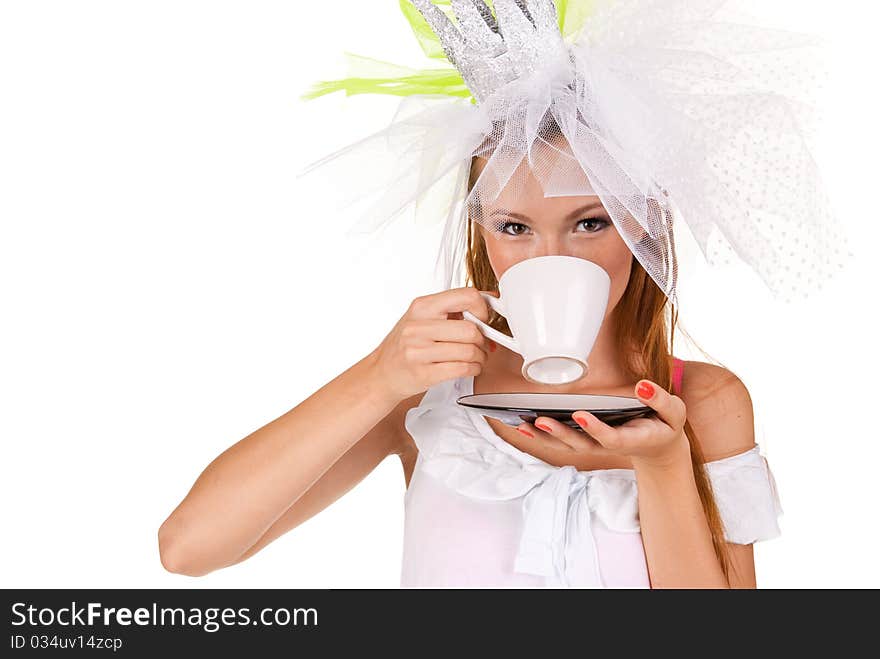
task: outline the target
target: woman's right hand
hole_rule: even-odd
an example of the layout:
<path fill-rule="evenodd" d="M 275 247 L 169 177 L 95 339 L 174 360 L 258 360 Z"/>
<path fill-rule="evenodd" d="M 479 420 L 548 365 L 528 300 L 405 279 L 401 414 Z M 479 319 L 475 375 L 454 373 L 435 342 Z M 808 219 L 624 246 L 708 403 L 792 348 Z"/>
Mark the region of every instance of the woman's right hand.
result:
<path fill-rule="evenodd" d="M 488 305 L 475 287 L 462 287 L 416 298 L 391 331 L 371 355 L 378 380 L 392 396 L 401 400 L 426 390 L 435 383 L 454 378 L 479 374 L 486 361 L 491 342 L 484 336 L 475 323 L 463 318 L 461 312 L 465 310 L 487 323 L 489 312 Z"/>

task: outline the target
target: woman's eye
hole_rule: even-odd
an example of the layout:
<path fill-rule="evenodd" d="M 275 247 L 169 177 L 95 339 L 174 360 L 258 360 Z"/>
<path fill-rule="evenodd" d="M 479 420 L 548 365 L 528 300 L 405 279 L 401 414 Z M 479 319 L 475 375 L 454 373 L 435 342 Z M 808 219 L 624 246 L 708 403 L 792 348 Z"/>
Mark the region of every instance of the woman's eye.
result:
<path fill-rule="evenodd" d="M 600 231 L 609 225 L 609 221 L 605 218 L 598 217 L 594 218 L 589 218 L 581 220 L 578 224 L 580 226 L 584 226 L 586 232 L 593 233 Z"/>
<path fill-rule="evenodd" d="M 509 235 L 522 235 L 529 228 L 525 225 L 520 223 L 506 221 L 499 228 L 499 232 L 505 233 Z M 513 228 L 516 230 L 513 232 L 508 231 L 508 228 Z"/>
<path fill-rule="evenodd" d="M 595 233 L 600 231 L 611 224 L 607 218 L 597 217 L 595 218 L 586 218 L 578 222 L 578 226 L 583 226 L 585 232 L 590 233 Z M 508 235 L 517 236 L 526 234 L 529 230 L 528 226 L 521 223 L 509 221 L 505 221 L 498 226 L 497 231 Z"/>

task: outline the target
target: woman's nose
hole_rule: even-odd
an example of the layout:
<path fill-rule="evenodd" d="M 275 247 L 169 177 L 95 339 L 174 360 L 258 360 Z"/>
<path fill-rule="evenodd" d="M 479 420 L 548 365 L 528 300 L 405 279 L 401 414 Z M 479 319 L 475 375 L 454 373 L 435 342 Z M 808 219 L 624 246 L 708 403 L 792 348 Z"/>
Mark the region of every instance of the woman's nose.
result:
<path fill-rule="evenodd" d="M 553 255 L 574 256 L 567 241 L 556 237 L 552 237 L 540 241 L 536 248 L 535 256 L 548 256 Z"/>

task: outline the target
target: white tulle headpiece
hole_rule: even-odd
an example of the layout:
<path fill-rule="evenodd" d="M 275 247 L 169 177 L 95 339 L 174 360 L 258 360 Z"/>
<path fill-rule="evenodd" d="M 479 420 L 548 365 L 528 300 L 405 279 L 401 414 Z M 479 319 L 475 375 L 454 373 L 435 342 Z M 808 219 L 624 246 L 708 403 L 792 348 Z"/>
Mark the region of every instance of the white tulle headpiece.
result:
<path fill-rule="evenodd" d="M 833 217 L 811 149 L 819 40 L 812 36 L 745 23 L 724 13 L 736 4 L 725 0 L 596 0 L 592 1 L 496 0 L 489 5 L 481 0 L 401 0 L 401 6 L 427 54 L 438 58 L 438 51 L 454 68 L 417 70 L 350 55 L 352 68 L 371 74 L 317 85 L 307 98 L 338 90 L 402 95 L 399 110 L 388 127 L 309 166 L 304 173 L 336 167 L 331 176 L 347 192 L 339 200 L 351 203 L 377 193 L 379 197 L 357 224 L 357 231 L 375 231 L 409 208 L 445 223 L 438 264 L 447 287 L 460 285 L 468 217 L 493 233 L 511 220 L 505 215 L 537 180 L 545 197 L 598 196 L 621 237 L 650 276 L 674 302 L 678 280 L 675 237 L 688 230 L 710 264 L 740 259 L 752 268 L 775 294 L 787 298 L 816 290 L 842 265 L 847 243 Z M 487 162 L 468 191 L 471 160 L 476 156 Z M 577 29 L 563 31 L 577 14 Z"/>

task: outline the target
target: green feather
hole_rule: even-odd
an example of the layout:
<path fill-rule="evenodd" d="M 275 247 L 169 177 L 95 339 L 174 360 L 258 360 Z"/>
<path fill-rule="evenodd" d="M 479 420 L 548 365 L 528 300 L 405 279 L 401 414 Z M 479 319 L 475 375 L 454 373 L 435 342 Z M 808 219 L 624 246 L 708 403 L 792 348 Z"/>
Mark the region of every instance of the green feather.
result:
<path fill-rule="evenodd" d="M 399 0 L 400 9 L 414 34 L 422 50 L 427 57 L 446 61 L 444 66 L 427 69 L 414 69 L 346 52 L 349 67 L 348 76 L 338 80 L 316 82 L 300 98 L 307 100 L 338 91 L 345 91 L 347 95 L 373 93 L 403 96 L 419 94 L 470 98 L 472 103 L 476 102 L 457 69 L 448 62 L 439 39 L 422 15 L 409 0 Z M 560 31 L 566 40 L 576 36 L 595 7 L 596 0 L 556 0 Z M 450 0 L 433 0 L 436 5 L 454 21 Z M 495 11 L 491 0 L 486 3 Z"/>

